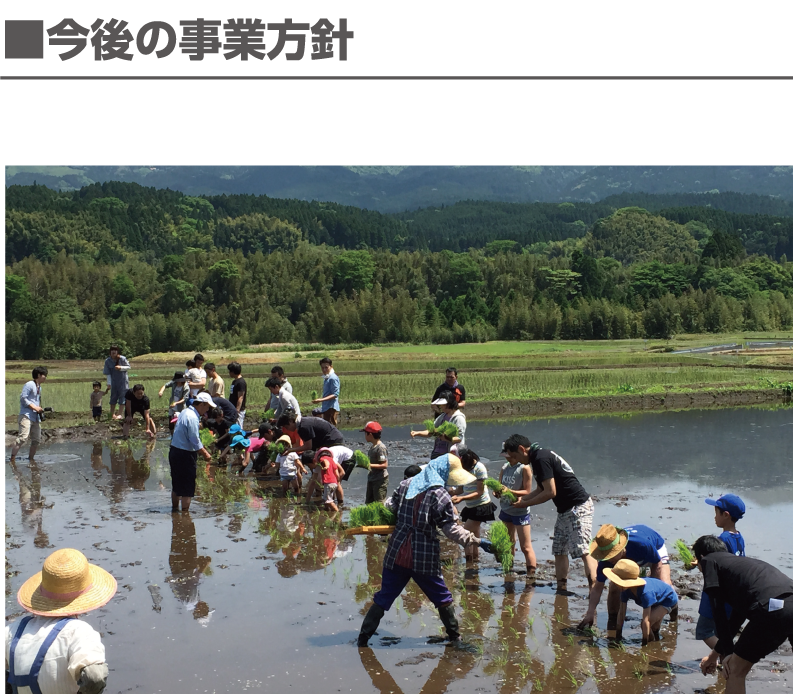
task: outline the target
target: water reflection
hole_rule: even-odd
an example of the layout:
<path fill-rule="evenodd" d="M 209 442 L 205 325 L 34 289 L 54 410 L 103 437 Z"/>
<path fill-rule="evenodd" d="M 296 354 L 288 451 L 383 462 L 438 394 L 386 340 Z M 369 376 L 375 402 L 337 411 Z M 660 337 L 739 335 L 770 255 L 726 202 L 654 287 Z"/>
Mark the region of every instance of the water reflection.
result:
<path fill-rule="evenodd" d="M 41 470 L 35 460 L 29 460 L 30 479 L 18 469 L 16 462 L 8 462 L 19 487 L 19 500 L 23 530 L 34 535 L 34 545 L 39 548 L 50 548 L 54 546 L 50 544 L 48 535 L 43 530 L 43 509 L 52 507 L 45 504 L 45 499 L 41 493 Z"/>
<path fill-rule="evenodd" d="M 166 580 L 177 599 L 186 605 L 187 609 L 192 611 L 194 619 L 207 623 L 211 612 L 208 604 L 200 599 L 199 586 L 202 575 L 210 570 L 211 557 L 198 554 L 195 524 L 190 516 L 189 512 L 172 512 L 172 531 L 169 564 L 172 573 Z"/>
<path fill-rule="evenodd" d="M 108 494 L 114 505 L 122 502 L 127 490 L 144 491 L 146 482 L 149 478 L 151 473 L 150 458 L 156 446 L 156 440 L 148 440 L 140 457 L 136 459 L 133 449 L 133 444 L 129 442 L 112 442 L 108 445 L 110 461 L 110 482 Z M 95 477 L 102 468 L 107 469 L 101 462 L 101 452 L 97 455 L 95 446 L 92 456 L 92 466 L 95 471 Z"/>
<path fill-rule="evenodd" d="M 450 647 L 444 650 L 435 667 L 420 690 L 420 694 L 443 694 L 457 681 L 464 680 L 466 676 L 476 665 L 476 655 L 467 649 Z M 359 648 L 358 652 L 362 664 L 376 690 L 382 694 L 404 694 L 402 690 L 393 677 L 381 664 L 372 648 Z M 414 665 L 422 661 L 436 658 L 437 654 L 429 652 L 396 664 L 399 665 Z"/>

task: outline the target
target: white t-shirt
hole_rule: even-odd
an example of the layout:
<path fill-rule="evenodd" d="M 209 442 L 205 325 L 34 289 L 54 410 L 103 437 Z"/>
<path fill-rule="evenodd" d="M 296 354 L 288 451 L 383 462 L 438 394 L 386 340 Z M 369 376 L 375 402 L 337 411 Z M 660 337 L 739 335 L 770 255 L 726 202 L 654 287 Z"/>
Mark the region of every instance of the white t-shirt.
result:
<path fill-rule="evenodd" d="M 298 416 L 301 416 L 300 407 L 296 398 L 289 392 L 282 389 L 279 393 L 278 400 L 278 404 L 276 408 L 275 417 L 279 416 L 285 412 L 287 408 L 291 407 Z"/>
<path fill-rule="evenodd" d="M 296 463 L 299 458 L 298 453 L 291 452 L 285 455 L 278 455 L 275 462 L 279 465 L 279 473 L 281 477 L 288 477 L 292 478 L 296 476 L 297 468 Z"/>
<path fill-rule="evenodd" d="M 84 667 L 105 662 L 105 650 L 98 632 L 88 623 L 77 619 L 71 619 L 63 628 L 47 651 L 39 674 L 38 683 L 43 694 L 76 694 L 79 690 L 77 682 Z M 15 649 L 15 675 L 28 675 L 41 645 L 57 622 L 58 618 L 35 616 L 27 625 Z M 18 620 L 6 627 L 5 664 L 8 671 L 10 646 L 19 624 Z M 27 687 L 20 687 L 20 694 L 32 691 Z"/>
<path fill-rule="evenodd" d="M 342 445 L 338 445 L 329 448 L 328 450 L 330 451 L 335 462 L 341 465 L 352 458 L 354 454 L 352 450 Z"/>
<path fill-rule="evenodd" d="M 473 499 L 469 499 L 465 500 L 465 505 L 470 508 L 489 503 L 491 500 L 488 488 L 484 486 L 484 493 L 480 496 Z M 475 476 L 477 480 L 486 480 L 488 477 L 487 469 L 483 463 L 479 460 L 475 465 L 471 473 Z M 464 485 L 463 490 L 464 494 L 469 494 L 477 491 L 477 481 Z"/>
<path fill-rule="evenodd" d="M 193 368 L 188 370 L 185 374 L 189 382 L 197 382 L 203 380 L 206 382 L 206 373 L 204 369 Z M 201 388 L 194 388 L 190 387 L 190 397 L 193 398 L 197 395 Z"/>

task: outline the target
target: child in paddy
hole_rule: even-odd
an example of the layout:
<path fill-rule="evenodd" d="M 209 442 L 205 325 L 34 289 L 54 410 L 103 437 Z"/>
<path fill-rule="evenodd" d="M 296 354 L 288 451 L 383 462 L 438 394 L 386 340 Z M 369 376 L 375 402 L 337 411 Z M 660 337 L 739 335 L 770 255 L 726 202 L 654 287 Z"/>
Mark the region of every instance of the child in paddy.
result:
<path fill-rule="evenodd" d="M 334 458 L 332 452 L 328 449 L 323 449 L 317 453 L 317 460 L 322 471 L 321 473 L 323 488 L 323 492 L 322 496 L 326 509 L 334 512 L 338 512 L 337 498 L 338 500 L 337 491 L 339 486 L 339 482 L 344 475 L 344 469 Z"/>
<path fill-rule="evenodd" d="M 660 630 L 662 619 L 678 604 L 678 598 L 674 588 L 661 580 L 652 578 L 639 579 L 640 569 L 637 563 L 623 558 L 612 568 L 603 569 L 606 576 L 623 590 L 621 594 L 621 603 L 617 619 L 617 632 L 621 634 L 625 618 L 628 603 L 631 599 L 643 608 L 641 624 L 642 638 L 642 645 L 660 639 Z"/>
<path fill-rule="evenodd" d="M 719 537 L 724 543 L 730 553 L 741 557 L 745 556 L 745 544 L 740 532 L 736 530 L 735 524 L 745 515 L 745 504 L 737 495 L 727 494 L 717 499 L 705 499 L 706 503 L 715 507 L 715 525 L 723 531 Z M 712 651 L 715 647 L 718 641 L 716 634 L 716 625 L 713 615 L 713 611 L 708 594 L 703 592 L 701 598 L 695 636 L 699 640 L 703 641 Z M 730 605 L 724 605 L 728 618 L 732 611 Z"/>
<path fill-rule="evenodd" d="M 95 422 L 100 421 L 102 413 L 102 399 L 107 391 L 102 391 L 102 385 L 98 380 L 93 383 L 93 390 L 90 398 L 90 402 L 92 409 L 92 415 Z"/>
<path fill-rule="evenodd" d="M 291 488 L 298 495 L 300 491 L 300 479 L 299 474 L 306 474 L 307 472 L 300 459 L 298 453 L 290 452 L 279 455 L 276 460 L 283 489 L 285 496 Z M 286 434 L 277 439 L 277 443 L 282 443 L 287 451 L 292 444 L 291 439 Z"/>

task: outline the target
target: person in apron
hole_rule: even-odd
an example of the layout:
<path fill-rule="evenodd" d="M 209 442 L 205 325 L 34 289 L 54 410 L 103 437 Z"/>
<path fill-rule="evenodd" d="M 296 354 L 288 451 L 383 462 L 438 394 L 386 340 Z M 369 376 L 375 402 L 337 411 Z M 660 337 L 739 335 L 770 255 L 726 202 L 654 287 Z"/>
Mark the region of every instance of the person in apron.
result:
<path fill-rule="evenodd" d="M 99 633 L 91 625 L 75 617 L 105 605 L 115 594 L 117 587 L 116 580 L 110 573 L 88 562 L 83 554 L 73 548 L 54 551 L 45 561 L 43 570 L 26 581 L 19 590 L 17 597 L 19 604 L 32 615 L 6 627 L 6 684 L 14 694 L 60 694 L 64 692 L 88 694 L 98 694 L 105 689 L 108 672 L 104 650 Z"/>

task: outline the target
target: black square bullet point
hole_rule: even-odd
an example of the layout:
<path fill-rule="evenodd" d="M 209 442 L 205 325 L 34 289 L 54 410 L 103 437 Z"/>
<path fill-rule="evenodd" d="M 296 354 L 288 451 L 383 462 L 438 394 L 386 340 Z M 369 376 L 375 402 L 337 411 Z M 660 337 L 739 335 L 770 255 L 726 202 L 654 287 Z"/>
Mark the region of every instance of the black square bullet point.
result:
<path fill-rule="evenodd" d="M 42 20 L 5 20 L 5 59 L 43 59 L 43 51 L 44 29 Z"/>

